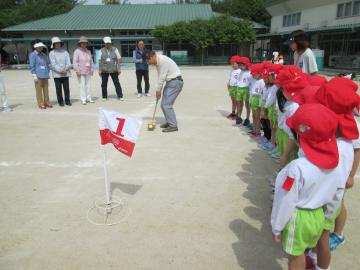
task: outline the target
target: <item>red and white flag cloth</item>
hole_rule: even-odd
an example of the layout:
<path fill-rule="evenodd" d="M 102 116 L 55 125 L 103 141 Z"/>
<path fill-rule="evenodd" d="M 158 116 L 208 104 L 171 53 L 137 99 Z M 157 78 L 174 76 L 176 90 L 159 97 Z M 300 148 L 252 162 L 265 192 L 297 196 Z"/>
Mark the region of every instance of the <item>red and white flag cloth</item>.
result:
<path fill-rule="evenodd" d="M 134 150 L 141 126 L 141 121 L 135 118 L 127 116 L 117 112 L 106 110 L 100 107 L 99 112 L 99 125 L 101 140 L 101 144 L 104 145 L 109 143 L 113 144 L 115 148 L 127 156 L 131 157 Z"/>

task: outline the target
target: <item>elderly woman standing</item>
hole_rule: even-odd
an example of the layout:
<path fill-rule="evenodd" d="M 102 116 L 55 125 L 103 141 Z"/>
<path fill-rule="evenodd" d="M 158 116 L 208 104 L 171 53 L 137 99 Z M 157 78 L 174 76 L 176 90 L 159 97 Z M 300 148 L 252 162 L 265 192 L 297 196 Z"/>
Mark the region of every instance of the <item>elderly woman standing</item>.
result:
<path fill-rule="evenodd" d="M 50 104 L 48 90 L 49 68 L 49 61 L 47 55 L 42 50 L 47 47 L 41 42 L 37 42 L 33 45 L 34 51 L 29 55 L 29 59 L 31 70 L 32 75 L 34 79 L 35 85 L 37 102 L 40 109 L 52 108 L 52 105 Z"/>
<path fill-rule="evenodd" d="M 66 50 L 62 48 L 64 44 L 58 37 L 52 37 L 52 43 L 51 48 L 53 48 L 49 55 L 51 66 L 51 68 L 55 84 L 58 103 L 60 106 L 64 106 L 64 101 L 62 91 L 63 87 L 65 98 L 65 104 L 71 107 L 70 97 L 69 82 L 69 78 L 71 75 L 70 70 L 72 66 L 71 63 L 69 54 Z"/>
<path fill-rule="evenodd" d="M 94 103 L 91 97 L 90 92 L 90 79 L 93 74 L 94 70 L 94 65 L 92 57 L 91 52 L 87 49 L 88 41 L 86 37 L 82 36 L 79 41 L 78 44 L 79 47 L 75 50 L 73 57 L 73 66 L 75 71 L 77 75 L 80 88 L 80 93 L 82 105 L 86 105 L 88 101 L 90 103 Z"/>

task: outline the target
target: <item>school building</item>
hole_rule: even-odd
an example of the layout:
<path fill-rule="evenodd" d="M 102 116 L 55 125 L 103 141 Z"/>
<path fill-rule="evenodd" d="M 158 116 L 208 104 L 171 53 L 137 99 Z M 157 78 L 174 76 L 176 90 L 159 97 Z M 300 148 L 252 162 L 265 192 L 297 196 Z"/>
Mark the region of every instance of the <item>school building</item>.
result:
<path fill-rule="evenodd" d="M 75 7 L 68 13 L 6 28 L 2 30 L 2 42 L 6 42 L 5 50 L 8 52 L 7 63 L 12 64 L 27 63 L 28 55 L 32 50 L 30 42 L 39 37 L 50 49 L 51 37 L 56 36 L 61 38 L 71 55 L 76 48 L 80 36 L 87 36 L 90 42 L 89 47 L 93 54 L 103 46 L 103 36 L 110 36 L 113 41 L 113 45 L 117 47 L 121 53 L 124 62 L 132 62 L 132 54 L 138 40 L 144 40 L 148 48 L 163 52 L 180 60 L 185 64 L 197 63 L 200 57 L 194 47 L 188 44 L 165 44 L 151 35 L 151 31 L 158 25 L 169 25 L 179 21 L 189 21 L 197 19 L 209 19 L 213 16 L 218 16 L 208 4 L 127 4 L 123 5 L 79 5 Z M 207 48 L 205 52 L 205 63 L 226 63 L 231 55 L 239 53 L 250 54 L 250 45 L 240 46 L 236 44 L 223 44 Z M 266 29 L 266 26 L 253 22 L 253 28 L 257 31 Z"/>
<path fill-rule="evenodd" d="M 320 64 L 326 67 L 354 69 L 360 69 L 360 0 L 295 0 L 265 0 L 265 7 L 272 17 L 270 31 L 269 33 L 257 35 L 256 49 L 258 58 L 264 57 L 271 58 L 273 51 L 278 50 L 285 56 L 286 62 L 291 63 L 292 57 L 288 48 L 282 43 L 289 38 L 291 32 L 295 30 L 301 29 L 305 31 L 309 34 L 311 42 L 310 46 L 315 52 Z"/>

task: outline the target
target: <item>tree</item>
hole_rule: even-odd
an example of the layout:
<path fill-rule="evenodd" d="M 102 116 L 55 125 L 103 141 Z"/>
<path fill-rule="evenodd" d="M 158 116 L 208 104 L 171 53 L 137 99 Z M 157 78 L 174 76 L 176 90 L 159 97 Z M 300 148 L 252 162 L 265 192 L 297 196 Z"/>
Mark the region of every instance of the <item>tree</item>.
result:
<path fill-rule="evenodd" d="M 250 22 L 246 20 L 235 19 L 226 15 L 221 16 L 215 16 L 208 20 L 199 19 L 188 22 L 178 22 L 174 24 L 166 26 L 157 26 L 151 33 L 162 41 L 167 43 L 180 42 L 186 42 L 194 46 L 200 53 L 202 63 L 203 61 L 203 53 L 205 48 L 217 44 L 235 43 L 240 45 L 241 43 L 248 42 L 255 42 L 255 33 L 251 26 Z"/>
<path fill-rule="evenodd" d="M 264 4 L 264 0 L 200 0 L 196 3 L 204 3 L 211 4 L 213 10 L 220 13 L 228 14 L 235 17 L 247 19 L 251 20 L 268 25 L 270 24 L 270 18 L 271 18 L 269 14 L 266 10 Z"/>
<path fill-rule="evenodd" d="M 83 2 L 82 0 L 59 0 L 55 1 L 51 0 L 0 0 L 0 29 L 2 29 L 9 26 L 18 24 L 47 17 L 53 16 L 65 13 L 71 10 L 74 6 Z"/>

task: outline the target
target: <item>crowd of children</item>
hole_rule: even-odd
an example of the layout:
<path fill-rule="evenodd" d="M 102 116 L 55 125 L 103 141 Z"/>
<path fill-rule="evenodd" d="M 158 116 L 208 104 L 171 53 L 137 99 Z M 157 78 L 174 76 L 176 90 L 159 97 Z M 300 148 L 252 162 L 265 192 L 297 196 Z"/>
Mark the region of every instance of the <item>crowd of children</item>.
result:
<path fill-rule="evenodd" d="M 232 68 L 228 88 L 232 103 L 232 112 L 228 117 L 249 130 L 248 135 L 255 139 L 260 147 L 271 155 L 279 165 L 280 171 L 270 181 L 273 188 L 273 206 L 271 216 L 271 224 L 274 241 L 282 244 L 283 250 L 288 254 L 288 268 L 292 270 L 303 269 L 330 269 L 330 251 L 335 249 L 345 241 L 343 230 L 346 218 L 346 209 L 343 200 L 346 188 L 350 188 L 354 182 L 354 177 L 360 161 L 359 128 L 354 115 L 359 116 L 360 98 L 357 93 L 358 86 L 352 80 L 351 76 L 339 76 L 328 81 L 323 77 L 318 75 L 310 76 L 294 65 L 285 66 L 281 64 L 269 62 L 251 64 L 248 57 L 232 56 L 231 61 Z M 246 109 L 245 121 L 242 117 L 244 104 Z M 252 124 L 249 120 L 251 110 Z"/>

